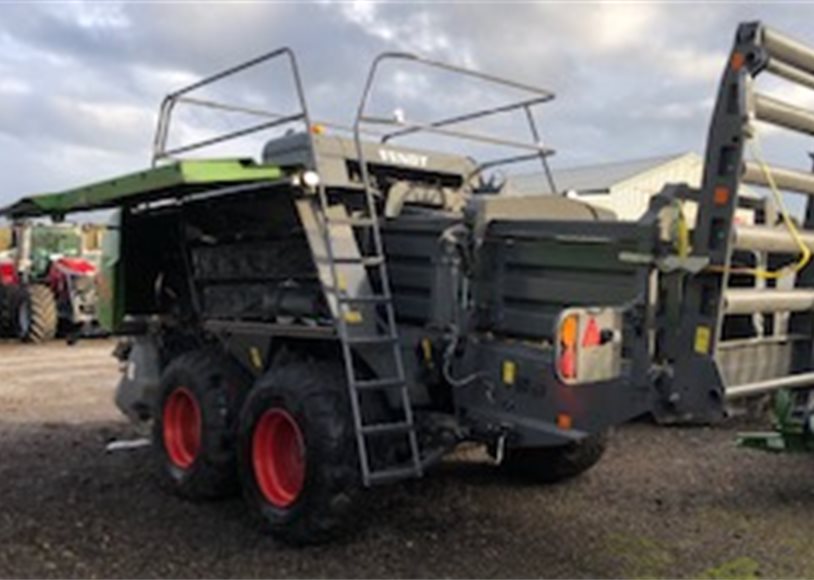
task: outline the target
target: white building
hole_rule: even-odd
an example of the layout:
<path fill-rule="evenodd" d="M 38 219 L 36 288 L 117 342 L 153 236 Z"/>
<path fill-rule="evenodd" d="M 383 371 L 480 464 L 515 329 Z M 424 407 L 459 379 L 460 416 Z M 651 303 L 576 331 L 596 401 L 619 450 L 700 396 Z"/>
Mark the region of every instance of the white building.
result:
<path fill-rule="evenodd" d="M 665 185 L 672 183 L 686 183 L 693 187 L 700 187 L 703 168 L 703 158 L 694 152 L 643 159 L 554 170 L 553 177 L 559 193 L 578 198 L 593 205 L 611 210 L 622 220 L 636 220 L 647 210 L 650 198 L 662 190 Z M 512 192 L 519 195 L 530 195 L 550 192 L 548 184 L 541 174 L 512 177 Z M 690 222 L 694 224 L 695 210 L 694 204 L 685 204 L 685 214 Z M 740 221 L 751 221 L 751 212 L 739 210 Z M 758 197 L 753 191 L 742 188 L 741 195 Z"/>

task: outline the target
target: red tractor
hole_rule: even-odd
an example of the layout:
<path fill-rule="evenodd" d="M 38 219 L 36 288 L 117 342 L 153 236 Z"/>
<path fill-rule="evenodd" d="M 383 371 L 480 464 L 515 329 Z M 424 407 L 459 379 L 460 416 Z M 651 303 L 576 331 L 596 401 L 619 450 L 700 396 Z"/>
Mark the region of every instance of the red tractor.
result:
<path fill-rule="evenodd" d="M 59 334 L 71 337 L 91 331 L 96 327 L 96 278 L 97 268 L 95 252 L 85 248 L 85 228 L 69 224 L 34 224 L 25 221 L 12 227 L 11 248 L 0 254 L 0 331 L 3 335 L 17 337 L 23 341 L 37 343 L 53 339 Z"/>

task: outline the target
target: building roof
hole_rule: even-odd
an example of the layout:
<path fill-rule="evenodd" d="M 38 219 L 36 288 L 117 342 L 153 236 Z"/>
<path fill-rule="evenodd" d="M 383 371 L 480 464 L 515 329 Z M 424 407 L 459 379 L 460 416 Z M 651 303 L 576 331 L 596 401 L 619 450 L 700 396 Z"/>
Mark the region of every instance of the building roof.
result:
<path fill-rule="evenodd" d="M 555 184 L 560 193 L 575 191 L 579 193 L 606 193 L 614 186 L 629 179 L 689 156 L 698 157 L 695 153 L 679 153 L 669 155 L 633 160 L 559 169 L 552 169 Z M 549 188 L 542 174 L 529 174 L 525 175 L 514 176 L 511 180 L 513 188 L 519 193 L 533 193 L 548 192 Z"/>

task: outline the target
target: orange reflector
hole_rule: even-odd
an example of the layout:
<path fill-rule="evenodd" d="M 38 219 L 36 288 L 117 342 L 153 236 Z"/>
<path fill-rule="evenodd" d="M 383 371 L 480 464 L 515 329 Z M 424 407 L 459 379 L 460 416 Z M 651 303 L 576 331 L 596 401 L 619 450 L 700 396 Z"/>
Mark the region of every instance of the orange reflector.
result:
<path fill-rule="evenodd" d="M 576 346 L 577 342 L 578 326 L 578 320 L 576 315 L 568 315 L 562 322 L 560 328 L 560 334 L 559 338 L 563 346 L 567 348 Z"/>
<path fill-rule="evenodd" d="M 563 413 L 557 415 L 557 425 L 559 429 L 567 430 L 571 429 L 573 421 L 571 416 Z"/>
<path fill-rule="evenodd" d="M 739 71 L 743 66 L 745 62 L 745 57 L 743 53 L 739 52 L 734 52 L 731 57 L 730 65 L 733 71 Z"/>
<path fill-rule="evenodd" d="M 324 126 L 320 124 L 313 124 L 311 127 L 311 132 L 316 135 L 319 135 L 324 134 L 325 130 Z"/>
<path fill-rule="evenodd" d="M 565 379 L 571 379 L 576 378 L 576 351 L 574 347 L 565 347 L 561 353 L 558 362 L 558 368 L 560 376 Z"/>
<path fill-rule="evenodd" d="M 722 206 L 727 204 L 729 200 L 729 189 L 725 186 L 717 186 L 714 191 L 714 201 L 715 205 Z"/>
<path fill-rule="evenodd" d="M 601 343 L 601 335 L 600 330 L 595 318 L 591 317 L 586 327 L 582 340 L 582 347 L 590 347 L 599 346 Z"/>

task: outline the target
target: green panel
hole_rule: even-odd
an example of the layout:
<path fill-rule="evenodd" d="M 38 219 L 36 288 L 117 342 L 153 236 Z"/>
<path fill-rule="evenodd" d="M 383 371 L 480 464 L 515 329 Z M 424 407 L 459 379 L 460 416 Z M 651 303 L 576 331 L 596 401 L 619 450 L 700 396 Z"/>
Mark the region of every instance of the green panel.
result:
<path fill-rule="evenodd" d="M 111 207 L 138 198 L 160 199 L 199 191 L 202 186 L 224 185 L 256 181 L 281 179 L 286 173 L 278 166 L 258 165 L 248 159 L 220 159 L 216 160 L 193 160 L 181 161 L 62 192 L 38 195 L 26 198 L 1 211 L 0 215 L 19 216 L 30 216 L 50 214 L 62 214 Z"/>

